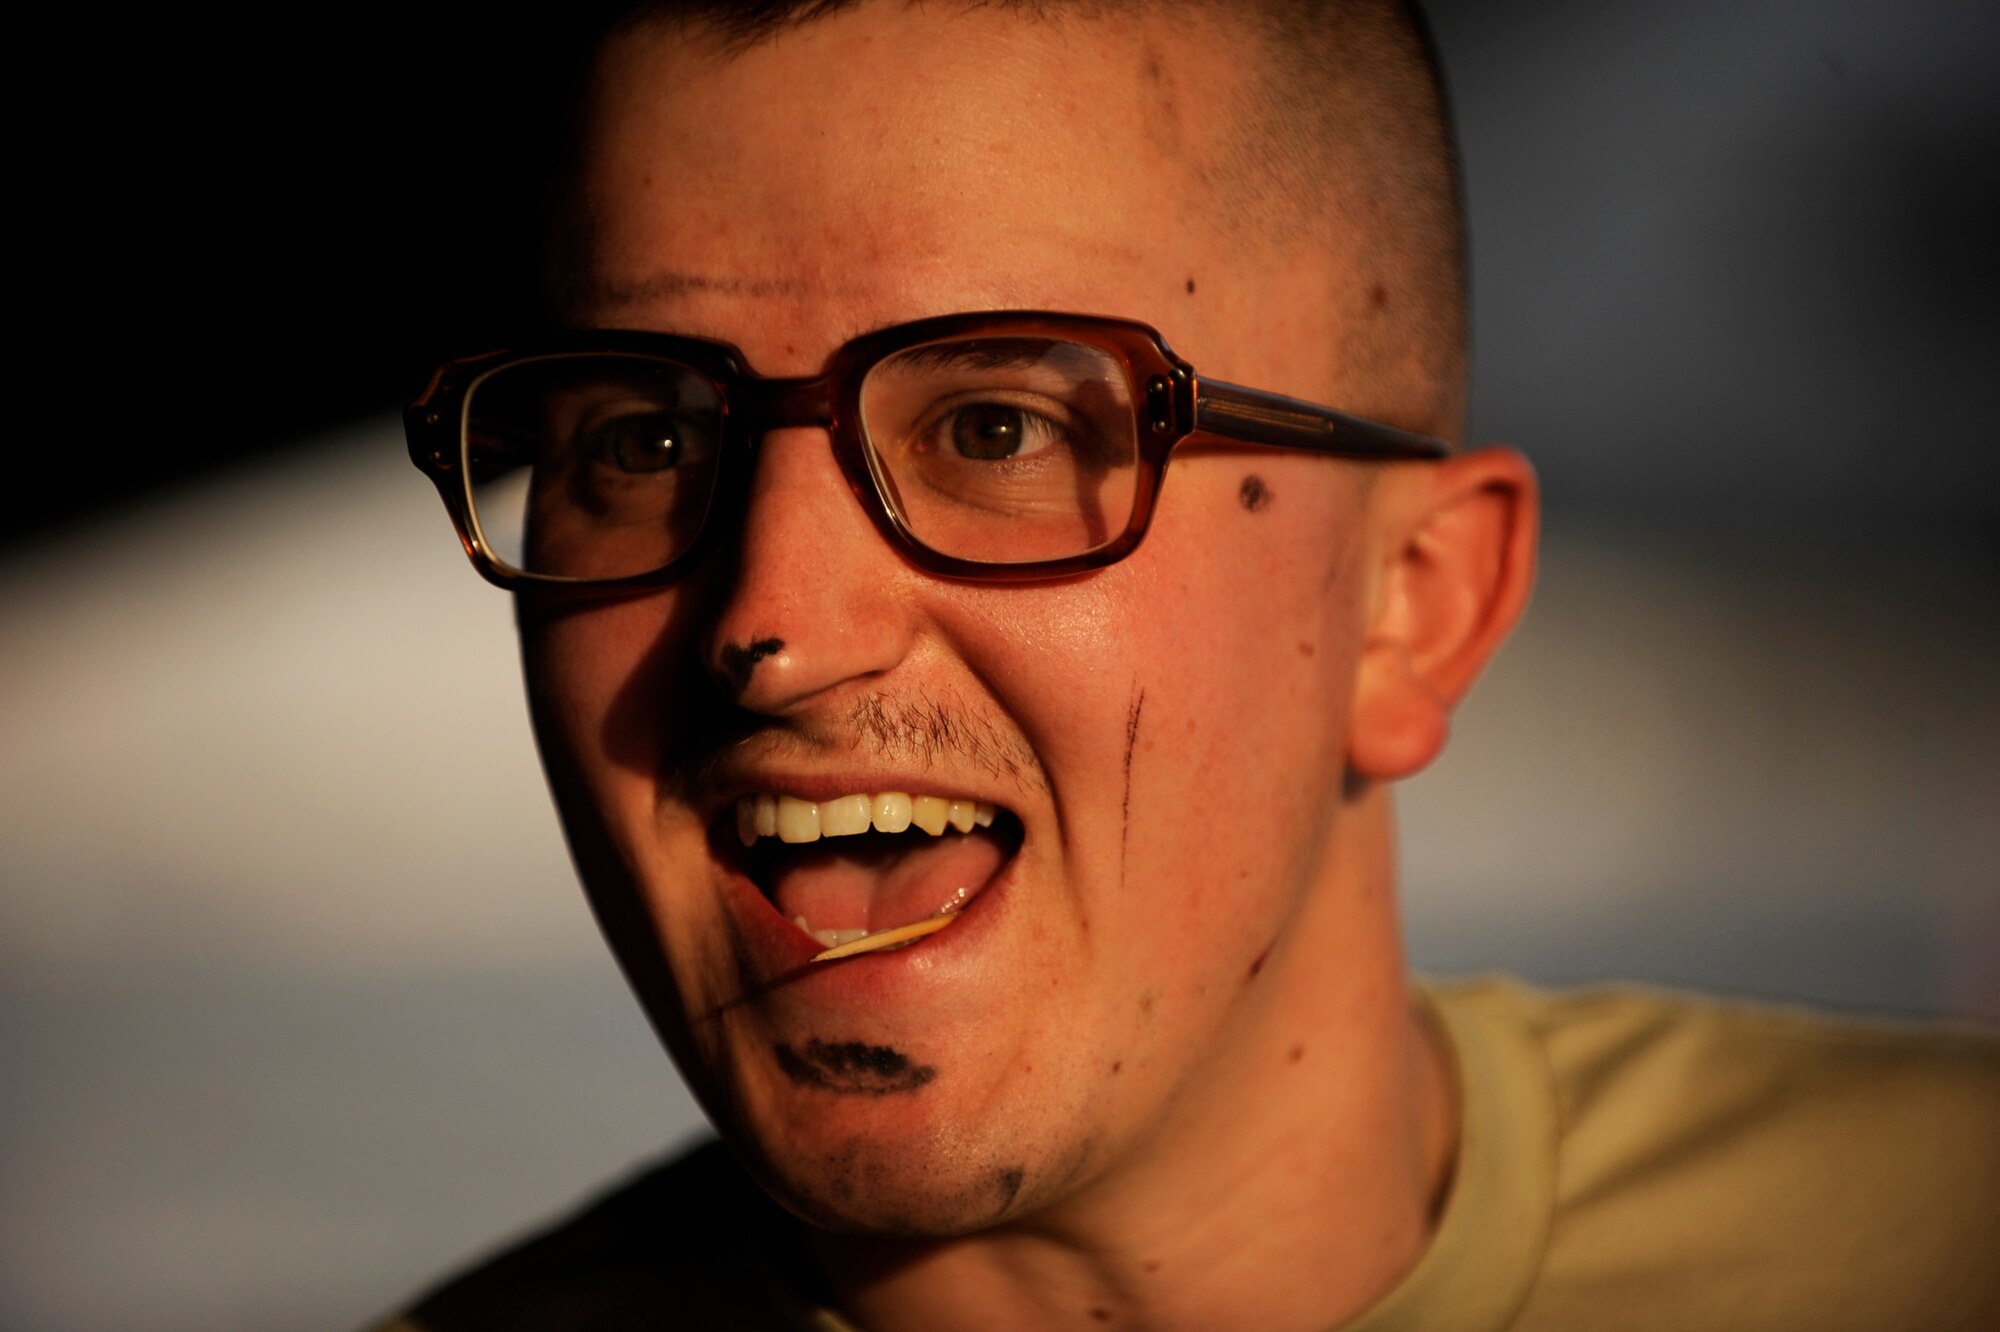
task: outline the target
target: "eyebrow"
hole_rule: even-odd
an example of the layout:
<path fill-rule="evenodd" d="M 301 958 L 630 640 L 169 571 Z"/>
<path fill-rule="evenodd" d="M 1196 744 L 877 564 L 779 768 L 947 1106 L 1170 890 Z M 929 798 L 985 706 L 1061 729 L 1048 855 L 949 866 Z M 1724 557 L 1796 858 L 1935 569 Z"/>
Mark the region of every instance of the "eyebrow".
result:
<path fill-rule="evenodd" d="M 1066 362 L 1091 361 L 1088 350 L 1068 351 L 1072 344 L 1049 338 L 998 338 L 990 340 L 959 341 L 920 346 L 897 353 L 887 364 L 896 370 L 934 371 L 1002 369 L 1036 365 L 1052 360 L 1059 366 Z"/>

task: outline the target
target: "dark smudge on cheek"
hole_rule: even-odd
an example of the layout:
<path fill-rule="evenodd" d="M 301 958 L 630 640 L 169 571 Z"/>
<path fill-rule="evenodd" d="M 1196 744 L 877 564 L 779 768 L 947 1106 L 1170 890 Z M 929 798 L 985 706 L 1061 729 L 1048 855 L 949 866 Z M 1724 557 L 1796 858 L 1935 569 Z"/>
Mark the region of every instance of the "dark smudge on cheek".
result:
<path fill-rule="evenodd" d="M 996 1180 L 997 1187 L 1002 1197 L 1001 1209 L 1010 1206 L 1018 1195 L 1025 1179 L 1025 1169 L 1019 1165 L 999 1171 Z"/>
<path fill-rule="evenodd" d="M 1145 689 L 1138 685 L 1135 677 L 1135 694 L 1128 712 L 1126 739 L 1123 762 L 1124 788 L 1121 817 L 1121 890 L 1123 886 L 1126 842 L 1129 831 L 1133 757 L 1138 736 L 1145 698 Z"/>
<path fill-rule="evenodd" d="M 908 1056 L 891 1047 L 855 1042 L 829 1042 L 814 1038 L 799 1051 L 786 1043 L 774 1044 L 773 1051 L 780 1068 L 795 1085 L 844 1094 L 876 1096 L 916 1091 L 935 1080 L 936 1067 L 913 1063 Z"/>
<path fill-rule="evenodd" d="M 732 643 L 723 645 L 719 654 L 721 668 L 734 694 L 740 696 L 747 687 L 756 667 L 761 661 L 783 649 L 785 642 L 773 636 L 753 641 L 747 647 Z"/>
<path fill-rule="evenodd" d="M 1253 474 L 1246 474 L 1239 487 L 1239 501 L 1244 509 L 1253 513 L 1259 512 L 1266 508 L 1274 498 L 1274 494 L 1260 476 Z"/>

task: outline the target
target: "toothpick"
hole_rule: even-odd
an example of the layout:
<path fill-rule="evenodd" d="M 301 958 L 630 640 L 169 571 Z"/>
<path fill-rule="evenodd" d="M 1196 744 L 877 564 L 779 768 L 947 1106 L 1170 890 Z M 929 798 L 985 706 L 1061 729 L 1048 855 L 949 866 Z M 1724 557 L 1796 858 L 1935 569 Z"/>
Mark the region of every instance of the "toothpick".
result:
<path fill-rule="evenodd" d="M 878 932 L 824 950 L 810 959 L 814 963 L 841 959 L 913 941 L 943 929 L 957 919 L 956 912 L 933 917 L 910 924 Z"/>

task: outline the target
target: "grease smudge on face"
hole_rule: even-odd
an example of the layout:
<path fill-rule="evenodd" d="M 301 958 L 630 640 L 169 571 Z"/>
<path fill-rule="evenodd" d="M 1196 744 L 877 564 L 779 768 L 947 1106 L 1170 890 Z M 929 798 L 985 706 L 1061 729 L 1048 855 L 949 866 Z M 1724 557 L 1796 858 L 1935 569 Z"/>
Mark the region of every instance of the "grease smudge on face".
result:
<path fill-rule="evenodd" d="M 936 1078 L 935 1066 L 912 1063 L 908 1056 L 891 1047 L 858 1042 L 827 1042 L 816 1038 L 807 1041 L 802 1051 L 782 1042 L 772 1047 L 780 1068 L 795 1085 L 842 1094 L 877 1096 L 918 1091 Z"/>
<path fill-rule="evenodd" d="M 721 668 L 734 694 L 740 696 L 746 689 L 757 665 L 766 658 L 782 650 L 785 645 L 782 639 L 767 637 L 751 642 L 747 647 L 733 643 L 723 645 L 719 652 Z"/>
<path fill-rule="evenodd" d="M 1121 858 L 1120 869 L 1121 887 L 1123 882 L 1126 845 L 1129 828 L 1133 756 L 1138 736 L 1145 698 L 1145 689 L 1141 685 L 1136 692 L 1128 713 L 1123 764 L 1124 778 L 1124 791 L 1121 815 Z"/>
<path fill-rule="evenodd" d="M 1239 488 L 1239 501 L 1244 509 L 1254 513 L 1259 512 L 1268 507 L 1275 495 L 1259 475 L 1253 474 L 1246 474 L 1243 479 Z"/>

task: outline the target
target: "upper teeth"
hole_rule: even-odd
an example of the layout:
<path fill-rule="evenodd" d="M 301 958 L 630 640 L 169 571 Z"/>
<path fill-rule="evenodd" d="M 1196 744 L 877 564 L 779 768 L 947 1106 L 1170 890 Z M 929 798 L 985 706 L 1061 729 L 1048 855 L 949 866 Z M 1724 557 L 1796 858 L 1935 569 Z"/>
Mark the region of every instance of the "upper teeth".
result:
<path fill-rule="evenodd" d="M 860 834 L 872 828 L 885 833 L 902 832 L 913 826 L 938 836 L 949 826 L 961 832 L 991 825 L 997 808 L 986 802 L 898 792 L 846 795 L 828 801 L 812 802 L 785 795 L 759 794 L 740 798 L 735 809 L 738 838 L 748 847 L 761 837 L 775 836 L 785 843 L 806 843 L 825 837 Z"/>

